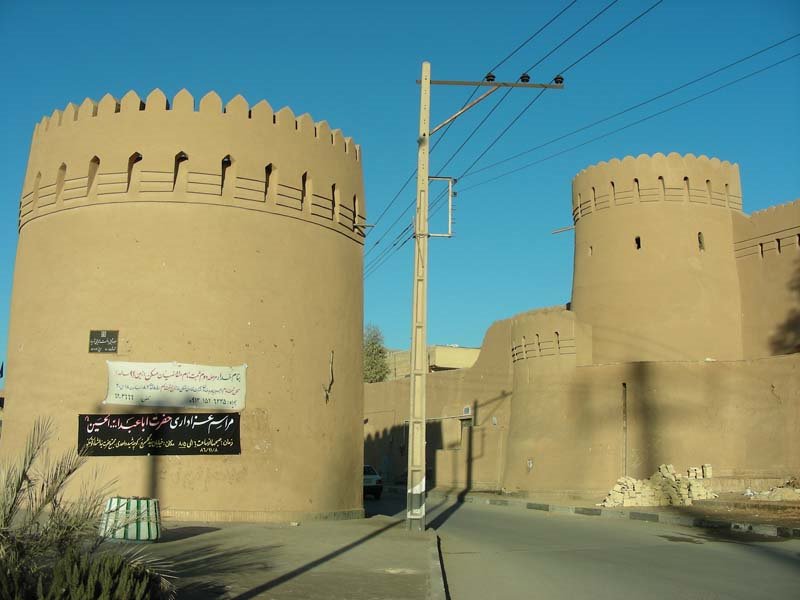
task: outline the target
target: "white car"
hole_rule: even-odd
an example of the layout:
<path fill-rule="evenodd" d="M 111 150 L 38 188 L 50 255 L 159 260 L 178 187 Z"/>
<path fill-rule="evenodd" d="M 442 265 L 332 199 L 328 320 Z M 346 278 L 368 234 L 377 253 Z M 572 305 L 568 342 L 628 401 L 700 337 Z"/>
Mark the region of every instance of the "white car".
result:
<path fill-rule="evenodd" d="M 379 500 L 381 496 L 383 487 L 382 480 L 378 472 L 371 465 L 364 465 L 363 476 L 363 492 L 364 496 L 371 495 L 377 500 Z"/>

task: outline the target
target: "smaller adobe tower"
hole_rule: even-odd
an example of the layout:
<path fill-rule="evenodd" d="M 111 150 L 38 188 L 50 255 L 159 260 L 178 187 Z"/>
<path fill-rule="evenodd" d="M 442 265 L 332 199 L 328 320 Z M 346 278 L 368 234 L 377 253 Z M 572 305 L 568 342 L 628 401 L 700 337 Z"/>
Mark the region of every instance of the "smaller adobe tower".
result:
<path fill-rule="evenodd" d="M 575 247 L 572 307 L 581 321 L 593 327 L 593 363 L 666 360 L 741 359 L 741 312 L 738 276 L 733 250 L 733 213 L 741 213 L 742 204 L 738 165 L 702 156 L 657 153 L 602 162 L 580 172 L 573 180 L 572 204 L 575 229 Z"/>

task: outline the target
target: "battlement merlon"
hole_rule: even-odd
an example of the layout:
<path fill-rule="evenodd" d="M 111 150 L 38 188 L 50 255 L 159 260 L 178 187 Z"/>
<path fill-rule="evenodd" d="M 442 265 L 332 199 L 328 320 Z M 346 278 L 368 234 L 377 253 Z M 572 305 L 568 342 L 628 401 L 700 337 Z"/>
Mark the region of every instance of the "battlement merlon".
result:
<path fill-rule="evenodd" d="M 280 205 L 280 196 L 286 196 L 288 205 L 296 204 L 314 219 L 328 211 L 339 229 L 351 229 L 356 237 L 363 238 L 363 224 L 366 220 L 360 147 L 338 130 L 332 130 L 325 121 L 315 122 L 307 113 L 298 117 L 287 107 L 276 112 L 263 100 L 252 107 L 239 95 L 225 105 L 215 92 L 207 93 L 195 108 L 195 100 L 185 89 L 176 94 L 171 104 L 161 90 L 155 89 L 143 100 L 132 90 L 119 100 L 108 94 L 98 102 L 87 98 L 79 107 L 72 104 L 45 117 L 35 126 L 21 202 L 20 227 L 39 214 L 45 204 L 92 199 L 101 194 L 104 202 L 131 199 L 155 200 L 163 192 L 202 202 L 244 204 L 251 209 L 260 201 L 266 206 Z"/>
<path fill-rule="evenodd" d="M 692 154 L 682 155 L 675 153 L 666 154 L 657 153 L 653 155 L 626 156 L 623 160 L 614 159 L 591 166 L 579 172 L 573 179 L 572 196 L 573 222 L 577 223 L 579 219 L 599 210 L 628 204 L 662 202 L 669 204 L 688 203 L 695 205 L 710 205 L 738 211 L 742 211 L 742 196 L 738 164 L 701 155 L 697 157 Z"/>

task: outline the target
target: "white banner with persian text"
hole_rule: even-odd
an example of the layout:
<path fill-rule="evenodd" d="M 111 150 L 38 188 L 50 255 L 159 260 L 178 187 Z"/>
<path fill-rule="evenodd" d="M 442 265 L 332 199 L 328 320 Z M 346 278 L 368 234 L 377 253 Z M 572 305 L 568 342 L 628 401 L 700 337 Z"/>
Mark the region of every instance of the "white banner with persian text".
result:
<path fill-rule="evenodd" d="M 245 406 L 246 380 L 246 365 L 228 367 L 175 363 L 140 363 L 116 361 L 108 361 L 108 389 L 104 404 L 112 404 L 157 407 L 176 407 L 219 411 L 219 410 L 242 411 Z"/>

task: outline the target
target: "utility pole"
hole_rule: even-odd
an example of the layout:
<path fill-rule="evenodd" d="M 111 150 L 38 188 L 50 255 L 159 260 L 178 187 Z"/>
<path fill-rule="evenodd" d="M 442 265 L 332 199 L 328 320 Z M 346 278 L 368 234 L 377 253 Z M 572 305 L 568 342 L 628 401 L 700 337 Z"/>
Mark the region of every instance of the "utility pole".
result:
<path fill-rule="evenodd" d="M 420 115 L 419 124 L 416 211 L 414 225 L 414 268 L 412 302 L 412 317 L 409 426 L 407 482 L 407 529 L 414 531 L 424 531 L 426 527 L 426 386 L 428 367 L 427 338 L 427 288 L 428 242 L 430 237 L 452 237 L 452 178 L 429 178 L 429 164 L 430 136 L 465 113 L 500 88 L 514 87 L 563 89 L 563 78 L 559 75 L 549 84 L 529 83 L 530 77 L 524 73 L 520 78 L 520 83 L 495 82 L 495 76 L 489 72 L 483 81 L 432 81 L 430 63 L 426 61 L 422 65 L 420 84 Z M 430 129 L 430 109 L 431 85 L 448 85 L 486 87 L 490 89 L 455 113 L 436 127 Z M 429 234 L 429 179 L 444 179 L 448 181 L 449 202 L 451 207 L 447 234 Z"/>

